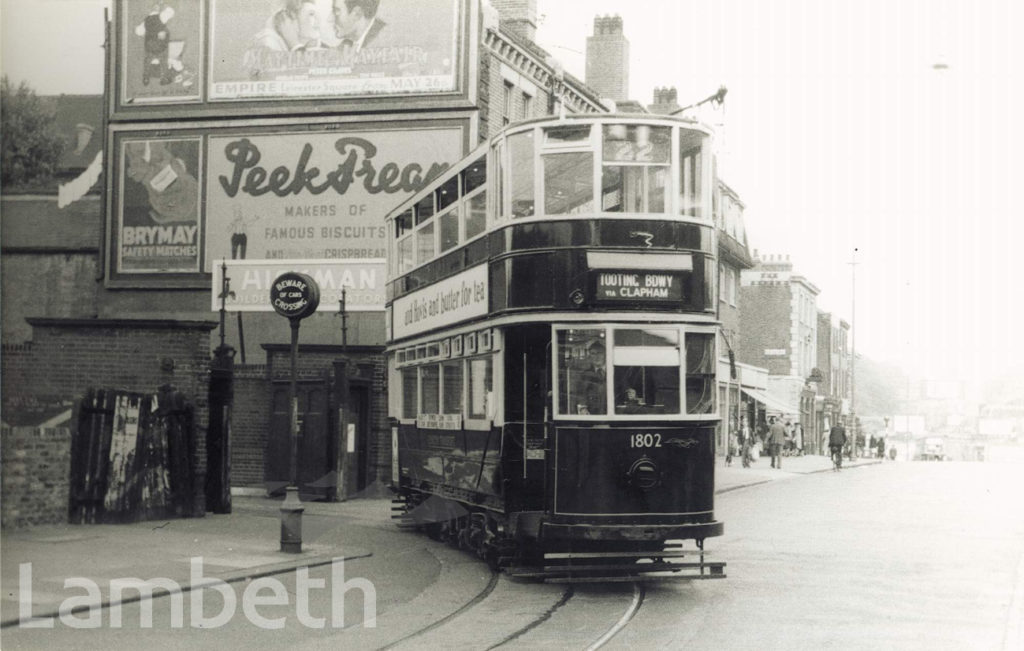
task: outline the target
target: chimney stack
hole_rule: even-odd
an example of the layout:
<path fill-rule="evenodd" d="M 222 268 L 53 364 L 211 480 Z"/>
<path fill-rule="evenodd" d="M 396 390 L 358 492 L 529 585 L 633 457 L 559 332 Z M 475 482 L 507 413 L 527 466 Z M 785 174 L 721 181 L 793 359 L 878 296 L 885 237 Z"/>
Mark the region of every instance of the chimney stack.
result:
<path fill-rule="evenodd" d="M 535 41 L 537 22 L 537 0 L 490 0 L 493 7 L 500 13 L 500 28 L 517 36 L 531 42 Z"/>

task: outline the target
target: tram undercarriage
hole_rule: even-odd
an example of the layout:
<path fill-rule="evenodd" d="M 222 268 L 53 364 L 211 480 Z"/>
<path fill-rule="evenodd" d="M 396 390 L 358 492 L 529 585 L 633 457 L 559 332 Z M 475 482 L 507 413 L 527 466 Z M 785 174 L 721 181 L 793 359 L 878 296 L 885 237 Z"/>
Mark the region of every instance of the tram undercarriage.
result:
<path fill-rule="evenodd" d="M 556 583 L 577 583 L 694 580 L 725 578 L 725 562 L 708 561 L 703 537 L 693 538 L 696 547 L 686 550 L 683 539 L 662 537 L 670 534 L 721 535 L 721 522 L 691 527 L 646 527 L 572 524 L 554 525 L 540 524 L 539 535 L 533 536 L 509 524 L 509 517 L 504 514 L 428 493 L 411 491 L 393 501 L 393 517 L 400 528 L 421 530 L 433 539 L 445 542 L 478 556 L 493 569 L 502 570 L 514 578 Z M 576 530 L 573 535 L 565 536 L 567 526 Z"/>

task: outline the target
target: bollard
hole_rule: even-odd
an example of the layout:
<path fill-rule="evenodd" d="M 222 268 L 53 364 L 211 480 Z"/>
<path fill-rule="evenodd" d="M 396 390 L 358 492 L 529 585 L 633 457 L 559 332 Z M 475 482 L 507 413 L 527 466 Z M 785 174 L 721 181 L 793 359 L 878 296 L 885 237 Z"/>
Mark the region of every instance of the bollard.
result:
<path fill-rule="evenodd" d="M 280 544 L 280 551 L 290 553 L 300 553 L 302 549 L 302 516 L 304 509 L 298 494 L 298 488 L 290 485 L 286 490 L 286 496 L 280 508 L 281 525 Z"/>

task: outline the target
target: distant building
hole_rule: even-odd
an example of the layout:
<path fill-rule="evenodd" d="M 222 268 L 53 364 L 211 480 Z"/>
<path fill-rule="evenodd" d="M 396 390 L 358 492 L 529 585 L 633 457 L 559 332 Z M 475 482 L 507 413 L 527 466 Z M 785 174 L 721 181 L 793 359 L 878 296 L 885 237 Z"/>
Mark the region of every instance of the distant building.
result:
<path fill-rule="evenodd" d="M 740 312 L 740 330 L 743 336 L 737 348 L 740 360 L 754 366 L 767 368 L 769 373 L 768 393 L 775 403 L 774 408 L 769 410 L 793 420 L 801 415 L 801 395 L 817 361 L 817 315 L 816 300 L 820 290 L 806 278 L 795 273 L 788 256 L 772 255 L 762 258 L 755 253 L 755 267 L 741 271 L 740 298 L 743 308 Z M 805 414 L 801 421 L 806 431 L 810 423 L 810 414 Z"/>
<path fill-rule="evenodd" d="M 647 107 L 649 113 L 669 115 L 674 113 L 680 110 L 677 91 L 676 87 L 656 87 L 653 92 L 653 103 Z"/>
<path fill-rule="evenodd" d="M 836 317 L 828 312 L 818 311 L 817 360 L 818 377 L 815 416 L 817 431 L 823 433 L 849 413 L 850 383 L 850 325 L 844 320 Z M 819 443 L 819 451 L 823 450 Z"/>
<path fill-rule="evenodd" d="M 594 35 L 587 37 L 585 83 L 601 95 L 617 102 L 627 100 L 629 96 L 629 42 L 623 33 L 623 22 L 621 17 L 615 16 L 594 17 Z"/>

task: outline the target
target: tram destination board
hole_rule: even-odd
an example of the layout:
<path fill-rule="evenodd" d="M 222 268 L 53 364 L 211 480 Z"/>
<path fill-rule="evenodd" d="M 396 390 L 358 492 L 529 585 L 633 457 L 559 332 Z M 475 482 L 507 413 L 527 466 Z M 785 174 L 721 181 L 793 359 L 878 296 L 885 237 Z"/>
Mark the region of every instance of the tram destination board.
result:
<path fill-rule="evenodd" d="M 600 270 L 602 271 L 591 271 L 594 302 L 614 302 L 633 301 L 659 303 L 680 302 L 683 298 L 684 279 L 681 273 L 666 272 L 625 271 Z"/>

